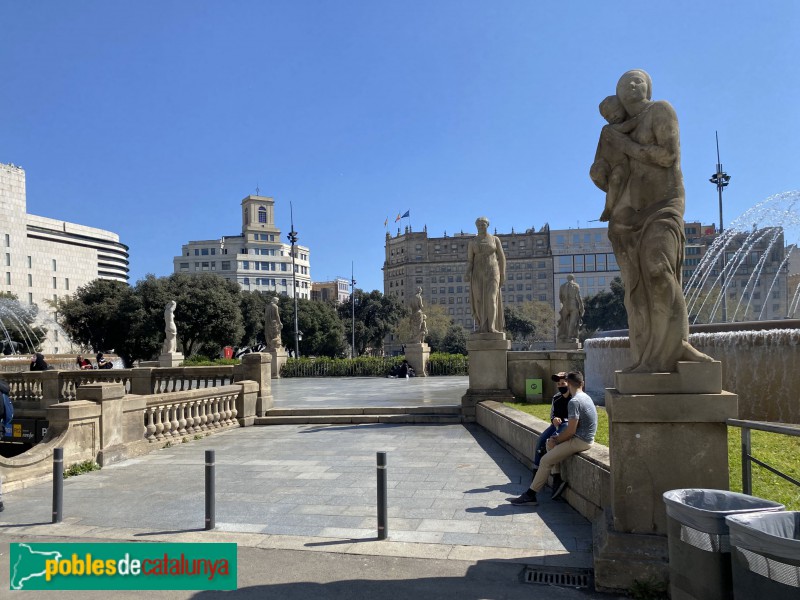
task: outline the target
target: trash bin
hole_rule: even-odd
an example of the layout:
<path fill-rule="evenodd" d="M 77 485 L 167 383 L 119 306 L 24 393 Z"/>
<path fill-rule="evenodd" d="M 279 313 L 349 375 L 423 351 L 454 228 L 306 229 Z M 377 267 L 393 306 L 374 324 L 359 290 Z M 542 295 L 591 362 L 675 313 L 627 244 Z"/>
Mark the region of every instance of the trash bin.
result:
<path fill-rule="evenodd" d="M 772 600 L 797 600 L 800 596 L 800 512 L 791 511 L 775 513 L 757 513 L 731 516 L 726 519 L 730 532 L 731 555 L 734 596 L 737 600 L 760 598 L 768 598 Z"/>
<path fill-rule="evenodd" d="M 782 511 L 785 507 L 779 503 L 739 493 L 712 489 L 679 489 L 666 492 L 662 495 L 666 504 L 670 581 L 671 600 L 733 600 L 729 534 L 725 519 L 729 515 L 759 511 Z"/>

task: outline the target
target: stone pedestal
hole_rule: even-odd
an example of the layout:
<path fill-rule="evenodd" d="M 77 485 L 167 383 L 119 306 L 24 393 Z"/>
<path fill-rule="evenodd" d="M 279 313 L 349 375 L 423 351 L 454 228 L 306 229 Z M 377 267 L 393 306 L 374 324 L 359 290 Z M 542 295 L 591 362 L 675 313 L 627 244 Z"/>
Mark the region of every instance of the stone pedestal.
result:
<path fill-rule="evenodd" d="M 405 357 L 414 370 L 417 377 L 426 377 L 427 373 L 426 372 L 430 354 L 430 349 L 427 343 L 411 343 L 405 345 Z"/>
<path fill-rule="evenodd" d="M 507 368 L 507 355 L 512 343 L 505 338 L 505 333 L 473 333 L 467 342 L 467 347 L 469 354 L 469 388 L 467 392 L 462 398 L 462 415 L 465 421 L 475 421 L 477 403 L 486 400 L 492 400 L 501 402 L 510 401 L 514 399 L 509 389 Z"/>
<path fill-rule="evenodd" d="M 240 373 L 244 380 L 255 381 L 259 387 L 255 410 L 256 416 L 265 416 L 267 411 L 271 409 L 274 404 L 273 397 L 271 393 L 271 375 L 272 357 L 270 353 L 253 353 L 249 354 L 245 354 L 242 358 Z"/>
<path fill-rule="evenodd" d="M 268 349 L 268 352 L 272 355 L 271 378 L 277 379 L 281 377 L 280 373 L 282 366 L 288 361 L 288 353 L 282 348 Z"/>
<path fill-rule="evenodd" d="M 617 371 L 615 375 L 616 388 L 606 389 L 606 406 L 609 417 L 611 486 L 611 525 L 604 538 L 606 546 L 595 548 L 595 568 L 606 589 L 622 589 L 630 586 L 630 574 L 640 568 L 641 557 L 633 550 L 626 556 L 621 550 L 627 545 L 632 549 L 643 544 L 654 551 L 649 559 L 657 560 L 666 544 L 667 524 L 666 511 L 662 496 L 665 491 L 681 488 L 704 488 L 729 489 L 727 429 L 726 420 L 737 417 L 738 396 L 721 390 L 721 366 L 720 362 L 704 363 L 679 362 L 675 373 L 624 373 Z M 660 570 L 652 563 L 647 570 L 654 574 Z M 614 573 L 603 570 L 612 566 Z"/>
<path fill-rule="evenodd" d="M 159 357 L 158 362 L 160 367 L 177 367 L 181 366 L 184 360 L 184 355 L 178 351 L 174 353 L 162 354 Z"/>

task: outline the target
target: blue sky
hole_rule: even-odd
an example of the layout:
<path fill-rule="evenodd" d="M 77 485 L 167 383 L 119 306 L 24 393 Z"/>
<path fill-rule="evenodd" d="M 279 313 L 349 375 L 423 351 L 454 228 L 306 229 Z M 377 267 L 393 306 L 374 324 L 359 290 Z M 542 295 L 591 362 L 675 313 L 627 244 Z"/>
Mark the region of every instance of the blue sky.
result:
<path fill-rule="evenodd" d="M 353 260 L 359 287 L 381 289 L 386 217 L 394 235 L 396 214 L 409 210 L 415 231 L 426 224 L 430 235 L 474 230 L 475 217 L 485 214 L 500 232 L 530 228 L 591 226 L 602 210 L 604 196 L 587 177 L 603 122 L 596 108 L 626 69 L 643 68 L 654 78 L 654 98 L 671 101 L 680 120 L 688 221 L 718 222 L 717 191 L 708 181 L 716 166 L 714 131 L 719 130 L 723 166 L 733 177 L 725 195 L 725 223 L 772 194 L 800 188 L 800 68 L 800 3 L 789 0 L 767 2 L 615 2 L 485 1 L 127 0 L 5 0 L 0 7 L 0 54 L 3 88 L 0 98 L 0 159 L 26 168 L 28 212 L 116 231 L 130 248 L 131 284 L 148 273 L 168 275 L 183 242 L 239 233 L 241 199 L 257 190 L 276 199 L 278 227 L 288 233 L 290 200 L 301 242 L 311 248 L 313 280 L 348 277 Z"/>

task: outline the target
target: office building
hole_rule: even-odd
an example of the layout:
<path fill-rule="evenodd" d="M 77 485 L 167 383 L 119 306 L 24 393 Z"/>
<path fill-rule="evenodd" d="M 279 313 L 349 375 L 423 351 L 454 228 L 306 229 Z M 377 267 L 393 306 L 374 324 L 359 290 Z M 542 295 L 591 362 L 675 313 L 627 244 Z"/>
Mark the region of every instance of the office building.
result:
<path fill-rule="evenodd" d="M 307 246 L 295 244 L 294 271 L 290 245 L 281 242 L 281 231 L 275 224 L 275 202 L 273 198 L 249 194 L 241 203 L 242 231 L 234 235 L 224 235 L 217 239 L 191 241 L 182 246 L 181 255 L 173 258 L 175 273 L 196 273 L 209 272 L 218 274 L 228 280 L 237 282 L 243 290 L 264 292 L 271 291 L 294 298 L 293 286 L 297 293 L 297 297 L 309 299 L 311 295 L 310 251 Z"/>

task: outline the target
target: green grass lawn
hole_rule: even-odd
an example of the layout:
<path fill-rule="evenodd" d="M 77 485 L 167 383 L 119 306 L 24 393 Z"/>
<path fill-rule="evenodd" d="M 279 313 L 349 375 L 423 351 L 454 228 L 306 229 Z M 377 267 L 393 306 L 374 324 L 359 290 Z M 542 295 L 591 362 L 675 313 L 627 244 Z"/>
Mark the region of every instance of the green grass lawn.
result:
<path fill-rule="evenodd" d="M 800 481 L 800 438 L 760 431 L 751 431 L 752 455 L 776 469 Z M 800 510 L 800 489 L 756 464 L 752 465 L 753 495 L 762 498 L 780 502 L 786 506 L 787 510 Z M 734 427 L 728 427 L 728 445 L 730 472 L 730 490 L 742 492 L 741 429 Z M 509 403 L 506 405 L 547 421 L 550 413 L 550 404 Z M 595 441 L 600 444 L 608 446 L 609 434 L 608 415 L 603 407 L 597 407 L 598 417 L 598 428 Z"/>

